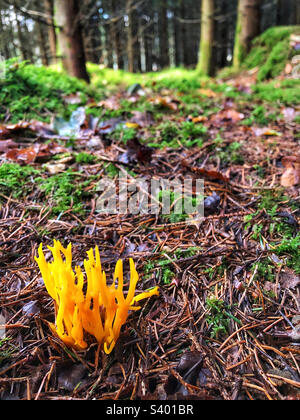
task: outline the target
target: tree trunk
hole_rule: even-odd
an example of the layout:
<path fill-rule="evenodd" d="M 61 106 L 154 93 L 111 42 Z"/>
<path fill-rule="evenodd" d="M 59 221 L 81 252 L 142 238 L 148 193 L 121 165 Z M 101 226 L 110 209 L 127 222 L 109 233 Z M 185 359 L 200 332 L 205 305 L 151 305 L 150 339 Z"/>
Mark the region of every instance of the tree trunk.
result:
<path fill-rule="evenodd" d="M 15 13 L 16 24 L 17 28 L 17 33 L 19 45 L 20 54 L 23 61 L 27 60 L 27 52 L 25 47 L 24 36 L 22 29 L 22 28 L 18 14 L 16 9 L 14 9 Z"/>
<path fill-rule="evenodd" d="M 111 37 L 113 45 L 114 50 L 115 52 L 118 69 L 123 69 L 124 65 L 124 61 L 122 51 L 121 40 L 119 26 L 120 19 L 117 19 L 110 24 L 111 32 Z M 120 5 L 120 1 L 115 0 L 111 0 L 112 17 L 115 18 L 118 14 Z"/>
<path fill-rule="evenodd" d="M 48 36 L 50 49 L 50 53 L 51 57 L 50 58 L 52 63 L 56 63 L 57 59 L 57 40 L 55 27 L 54 22 L 54 5 L 53 0 L 44 0 L 45 7 L 45 11 L 47 15 L 48 31 Z"/>
<path fill-rule="evenodd" d="M 63 57 L 63 63 L 66 70 L 70 75 L 85 80 L 89 83 L 89 76 L 87 72 L 86 65 L 81 23 L 80 22 L 80 17 L 79 0 L 55 0 L 56 20 L 59 27 L 59 41 Z"/>
<path fill-rule="evenodd" d="M 155 35 L 154 32 L 154 16 L 152 4 L 148 4 L 151 2 L 148 2 L 145 6 L 145 18 L 143 21 L 143 35 L 145 54 L 145 68 L 146 72 L 153 72 L 153 52 Z"/>
<path fill-rule="evenodd" d="M 169 67 L 170 63 L 169 52 L 169 34 L 168 27 L 167 4 L 167 0 L 161 0 L 159 5 L 158 24 L 159 45 L 160 53 L 160 64 L 161 68 Z"/>
<path fill-rule="evenodd" d="M 178 67 L 182 65 L 183 64 L 182 57 L 182 52 L 181 31 L 181 24 L 178 19 L 180 15 L 178 4 L 174 3 L 173 14 L 173 25 L 174 45 L 174 58 L 175 66 Z"/>
<path fill-rule="evenodd" d="M 113 50 L 113 46 L 111 36 L 110 24 L 108 23 L 107 22 L 104 26 L 105 32 L 105 39 L 106 61 L 106 65 L 108 68 L 112 68 L 114 67 Z"/>
<path fill-rule="evenodd" d="M 260 31 L 260 0 L 239 0 L 238 13 L 238 17 L 237 22 L 235 43 L 234 52 L 234 59 L 233 64 L 235 68 L 239 68 L 249 52 L 251 48 L 251 43 L 254 38 L 259 35 Z"/>
<path fill-rule="evenodd" d="M 48 66 L 49 64 L 47 53 L 46 37 L 45 37 L 43 25 L 39 22 L 36 22 L 36 28 L 38 37 L 40 54 L 42 62 L 42 63 L 44 66 Z"/>
<path fill-rule="evenodd" d="M 298 1 L 296 4 L 296 25 L 300 25 L 300 4 Z"/>
<path fill-rule="evenodd" d="M 181 40 L 182 46 L 181 46 L 183 58 L 183 63 L 185 66 L 189 66 L 189 50 L 188 45 L 189 47 L 188 30 L 188 25 L 184 21 L 186 17 L 186 0 L 180 0 L 180 15 L 183 20 L 181 23 Z"/>
<path fill-rule="evenodd" d="M 0 39 L 0 51 L 4 53 L 4 57 L 6 60 L 10 58 L 11 57 L 7 42 L 6 41 L 7 33 L 6 35 L 5 30 L 3 22 L 1 10 L 0 12 L 0 32 L 2 35 Z M 6 36 L 4 37 L 3 35 L 5 34 Z M 2 58 L 0 54 L 0 59 Z"/>
<path fill-rule="evenodd" d="M 212 54 L 214 38 L 214 0 L 202 0 L 201 26 L 201 35 L 199 56 L 199 60 L 197 68 L 198 72 L 204 75 L 210 75 L 212 70 Z"/>
<path fill-rule="evenodd" d="M 138 23 L 137 12 L 135 8 L 134 9 L 135 1 L 133 0 L 127 0 L 126 7 L 126 11 L 128 18 L 128 32 L 127 30 L 128 35 L 127 39 L 128 47 L 127 45 L 128 55 L 128 71 L 132 72 L 136 72 L 141 71 L 141 58 L 139 38 L 139 28 Z"/>

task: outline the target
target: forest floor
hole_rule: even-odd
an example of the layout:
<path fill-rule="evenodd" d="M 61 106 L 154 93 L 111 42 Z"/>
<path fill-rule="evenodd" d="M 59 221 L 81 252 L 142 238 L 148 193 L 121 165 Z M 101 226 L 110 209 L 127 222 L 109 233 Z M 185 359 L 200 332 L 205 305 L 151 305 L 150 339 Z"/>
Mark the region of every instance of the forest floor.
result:
<path fill-rule="evenodd" d="M 135 76 L 105 71 L 95 74 L 91 88 L 49 71 L 13 64 L 9 69 L 0 111 L 3 122 L 0 128 L 0 322 L 7 332 L 0 337 L 0 399 L 97 399 L 101 400 L 252 399 L 299 399 L 300 377 L 300 237 L 299 233 L 300 165 L 299 145 L 300 109 L 300 82 L 288 76 L 258 84 L 252 71 L 225 81 L 215 79 L 200 79 L 192 72 L 181 70 L 145 76 Z M 48 321 L 54 322 L 53 302 L 46 291 L 34 257 L 40 244 L 52 245 L 53 239 L 72 244 L 74 264 L 79 264 L 91 247 L 99 246 L 103 268 L 111 278 L 117 260 L 133 257 L 140 277 L 139 292 L 158 285 L 161 293 L 145 302 L 141 311 L 131 314 L 112 353 L 107 356 L 93 341 L 87 351 L 76 351 L 65 346 L 49 329 Z M 126 214 L 104 215 L 99 212 L 99 182 L 104 176 L 115 180 L 120 172 L 127 174 L 129 183 L 138 177 L 146 179 L 182 180 L 188 176 L 205 180 L 205 217 L 201 223 L 190 223 L 186 213 L 153 216 Z M 166 190 L 173 205 L 176 197 Z"/>

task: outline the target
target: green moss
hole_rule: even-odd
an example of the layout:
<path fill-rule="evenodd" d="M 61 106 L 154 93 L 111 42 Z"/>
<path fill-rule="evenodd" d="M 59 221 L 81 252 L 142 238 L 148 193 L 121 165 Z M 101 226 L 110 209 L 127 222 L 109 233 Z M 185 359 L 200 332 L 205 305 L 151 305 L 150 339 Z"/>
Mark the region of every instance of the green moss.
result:
<path fill-rule="evenodd" d="M 85 202 L 88 195 L 85 191 L 85 187 L 89 184 L 91 180 L 84 182 L 77 181 L 77 177 L 81 174 L 73 172 L 69 169 L 63 173 L 51 176 L 45 179 L 41 178 L 36 179 L 40 190 L 44 192 L 46 197 L 51 204 L 53 214 L 57 215 L 71 209 L 76 213 L 82 213 L 84 208 L 83 203 Z"/>
<path fill-rule="evenodd" d="M 278 76 L 284 69 L 287 61 L 290 57 L 291 52 L 290 43 L 290 35 L 294 33 L 300 33 L 300 26 L 294 26 L 286 27 L 276 27 L 270 28 L 253 41 L 253 48 L 247 57 L 244 62 L 244 67 L 250 69 L 257 67 L 260 67 L 258 75 L 258 80 L 261 81 Z"/>
<path fill-rule="evenodd" d="M 291 105 L 289 106 L 297 105 L 300 101 L 300 79 L 296 80 L 287 80 L 279 82 L 277 81 L 273 81 L 266 83 L 259 83 L 253 86 L 253 92 L 254 98 L 269 102 L 277 103 L 281 103 L 285 105 Z"/>
<path fill-rule="evenodd" d="M 275 247 L 274 252 L 281 257 L 285 256 L 286 258 L 286 265 L 294 270 L 296 274 L 300 274 L 300 237 L 299 233 L 296 237 L 292 238 L 284 238 L 280 244 L 276 246 Z"/>
<path fill-rule="evenodd" d="M 0 166 L 0 189 L 3 194 L 7 195 L 11 195 L 16 198 L 26 195 L 33 187 L 34 179 L 33 177 L 39 173 L 38 171 L 29 166 L 21 166 L 17 164 L 13 163 L 5 163 Z"/>
<path fill-rule="evenodd" d="M 14 123 L 23 120 L 37 119 L 40 120 L 49 120 L 49 114 L 53 113 L 58 113 L 65 116 L 69 116 L 73 110 L 77 108 L 78 104 L 74 105 L 64 104 L 64 96 L 75 93 L 80 91 L 82 104 L 86 103 L 89 94 L 94 94 L 91 89 L 86 83 L 75 78 L 69 76 L 62 72 L 57 71 L 51 68 L 40 67 L 23 62 L 19 63 L 15 60 L 10 60 L 5 63 L 5 78 L 0 80 L 0 121 L 5 119 L 8 114 L 10 117 L 10 122 Z"/>
<path fill-rule="evenodd" d="M 218 339 L 220 335 L 223 336 L 228 334 L 229 320 L 227 309 L 225 302 L 216 298 L 206 299 L 206 305 L 209 311 L 209 312 L 206 316 L 206 320 L 208 324 L 211 328 L 211 337 Z"/>
<path fill-rule="evenodd" d="M 262 81 L 268 79 L 273 78 L 281 74 L 284 69 L 290 54 L 289 39 L 285 39 L 277 44 L 272 50 L 267 59 L 265 63 L 259 71 L 258 76 L 258 81 Z"/>
<path fill-rule="evenodd" d="M 76 163 L 83 164 L 91 164 L 95 162 L 96 158 L 94 155 L 88 153 L 82 152 L 80 153 L 78 153 L 75 158 L 76 162 Z"/>

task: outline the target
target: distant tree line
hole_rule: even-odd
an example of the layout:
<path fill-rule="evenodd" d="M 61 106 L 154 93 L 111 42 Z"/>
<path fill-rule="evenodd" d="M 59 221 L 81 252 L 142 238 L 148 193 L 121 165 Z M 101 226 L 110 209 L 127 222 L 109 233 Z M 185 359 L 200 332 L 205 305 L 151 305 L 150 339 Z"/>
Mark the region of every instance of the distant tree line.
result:
<path fill-rule="evenodd" d="M 190 68 L 198 68 L 203 74 L 214 74 L 216 70 L 229 65 L 239 66 L 250 47 L 252 39 L 271 26 L 300 24 L 300 0 L 26 0 L 0 0 L 0 53 L 3 58 L 7 59 L 17 56 L 34 63 L 40 62 L 45 65 L 53 64 L 62 58 L 64 66 L 70 74 L 88 80 L 88 75 L 85 68 L 86 61 L 104 65 L 109 68 L 124 69 L 133 72 L 144 72 L 160 70 L 172 66 L 184 66 Z"/>

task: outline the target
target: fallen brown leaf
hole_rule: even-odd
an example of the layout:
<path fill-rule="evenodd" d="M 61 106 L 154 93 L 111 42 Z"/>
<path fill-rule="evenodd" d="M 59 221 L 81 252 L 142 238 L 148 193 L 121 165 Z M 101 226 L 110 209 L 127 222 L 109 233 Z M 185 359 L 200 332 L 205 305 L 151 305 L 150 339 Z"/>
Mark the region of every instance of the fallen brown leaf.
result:
<path fill-rule="evenodd" d="M 6 154 L 6 158 L 10 160 L 16 161 L 18 163 L 30 164 L 35 162 L 38 159 L 45 159 L 60 153 L 64 153 L 68 151 L 67 149 L 61 146 L 56 143 L 44 144 L 37 143 L 25 149 L 20 149 L 16 148 L 9 150 Z"/>
<path fill-rule="evenodd" d="M 289 156 L 291 157 L 287 157 L 283 158 L 282 163 L 283 165 L 286 169 L 281 178 L 281 185 L 284 187 L 291 187 L 296 185 L 300 183 L 300 156 Z"/>
<path fill-rule="evenodd" d="M 211 117 L 211 121 L 221 123 L 221 122 L 226 123 L 236 123 L 244 119 L 245 115 L 242 113 L 240 113 L 234 109 L 224 109 L 213 116 Z"/>
<path fill-rule="evenodd" d="M 17 143 L 10 139 L 6 140 L 4 140 L 0 141 L 0 152 L 6 152 L 10 149 L 16 147 L 17 147 Z"/>

